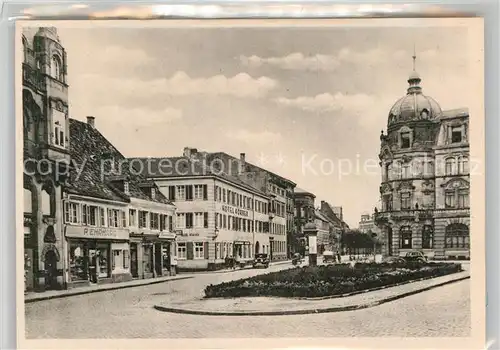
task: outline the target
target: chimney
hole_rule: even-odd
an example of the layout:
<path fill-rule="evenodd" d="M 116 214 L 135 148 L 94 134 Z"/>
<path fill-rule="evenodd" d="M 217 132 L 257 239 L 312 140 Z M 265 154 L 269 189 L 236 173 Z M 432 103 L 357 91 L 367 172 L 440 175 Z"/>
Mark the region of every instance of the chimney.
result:
<path fill-rule="evenodd" d="M 240 158 L 238 170 L 239 175 L 243 174 L 246 162 L 246 157 L 245 153 L 240 153 Z"/>
<path fill-rule="evenodd" d="M 189 158 L 191 157 L 191 148 L 189 147 L 184 147 L 183 154 L 184 157 Z"/>
<path fill-rule="evenodd" d="M 95 117 L 93 116 L 87 116 L 87 124 L 91 126 L 93 128 L 95 128 Z"/>

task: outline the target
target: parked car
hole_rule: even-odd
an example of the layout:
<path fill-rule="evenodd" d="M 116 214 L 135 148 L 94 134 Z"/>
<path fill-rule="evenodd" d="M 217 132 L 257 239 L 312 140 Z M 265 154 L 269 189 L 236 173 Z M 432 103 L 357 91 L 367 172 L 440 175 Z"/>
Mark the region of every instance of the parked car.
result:
<path fill-rule="evenodd" d="M 335 263 L 336 261 L 336 257 L 333 251 L 324 251 L 323 254 L 323 263 L 327 264 L 331 263 Z"/>
<path fill-rule="evenodd" d="M 409 253 L 408 251 L 404 257 L 404 260 L 408 262 L 426 262 L 427 260 L 427 258 L 422 252 L 418 251 L 410 251 Z"/>
<path fill-rule="evenodd" d="M 397 256 L 387 256 L 389 257 L 385 257 L 382 262 L 385 263 L 394 264 L 401 263 L 405 263 L 406 261 L 403 257 Z"/>
<path fill-rule="evenodd" d="M 253 268 L 260 267 L 258 266 L 263 266 L 264 268 L 268 268 L 269 266 L 270 261 L 268 256 L 269 255 L 264 253 L 260 253 L 255 255 L 255 258 L 253 262 Z"/>

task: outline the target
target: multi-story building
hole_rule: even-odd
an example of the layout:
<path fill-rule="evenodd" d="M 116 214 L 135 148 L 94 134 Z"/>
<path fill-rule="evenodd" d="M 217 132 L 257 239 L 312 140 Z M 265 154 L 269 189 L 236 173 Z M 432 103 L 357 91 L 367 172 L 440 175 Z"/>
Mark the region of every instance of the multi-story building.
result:
<path fill-rule="evenodd" d="M 299 253 L 304 256 L 306 253 L 306 248 L 307 244 L 303 229 L 306 223 L 311 222 L 315 220 L 315 200 L 316 196 L 312 193 L 298 187 L 296 187 L 294 191 L 294 222 L 295 228 L 293 237 L 291 240 L 291 249 L 293 253 Z"/>
<path fill-rule="evenodd" d="M 217 269 L 224 266 L 226 257 L 239 258 L 240 262 L 251 261 L 256 253 L 273 254 L 269 230 L 274 229 L 284 233 L 285 224 L 280 228 L 272 227 L 269 221 L 270 209 L 270 197 L 265 193 L 247 184 L 236 177 L 221 171 L 220 164 L 212 166 L 207 163 L 207 153 L 186 148 L 182 157 L 160 158 L 138 158 L 129 160 L 134 167 L 159 187 L 160 191 L 177 206 L 177 254 L 179 270 L 196 270 Z"/>
<path fill-rule="evenodd" d="M 341 251 L 341 237 L 349 228 L 348 224 L 344 221 L 337 215 L 343 215 L 342 207 L 329 205 L 331 204 L 323 200 L 321 202 L 320 209 L 321 213 L 330 221 L 330 233 L 333 251 Z"/>
<path fill-rule="evenodd" d="M 314 221 L 316 226 L 317 232 L 317 240 L 316 238 L 317 246 L 317 254 L 322 255 L 325 250 L 331 251 L 335 251 L 334 243 L 332 239 L 332 229 L 333 223 L 324 215 L 322 213 L 318 207 L 314 212 Z"/>
<path fill-rule="evenodd" d="M 374 220 L 374 215 L 371 215 L 367 213 L 361 214 L 361 218 L 359 222 L 359 228 L 360 232 L 365 233 L 371 233 L 375 232 L 376 228 L 376 226 Z"/>
<path fill-rule="evenodd" d="M 70 119 L 70 151 L 75 167 L 70 173 L 70 179 L 64 189 L 64 228 L 67 245 L 67 282 L 71 287 L 93 283 L 119 282 L 137 278 L 148 278 L 173 274 L 172 259 L 175 252 L 175 236 L 173 222 L 176 207 L 162 195 L 155 184 L 130 171 L 126 158 L 96 129 L 94 117 L 87 117 L 88 123 Z"/>
<path fill-rule="evenodd" d="M 33 36 L 26 30 L 22 36 L 23 53 L 22 74 L 22 85 L 23 131 L 24 144 L 23 151 L 24 168 L 23 181 L 25 205 L 24 212 L 24 256 L 26 289 L 39 291 L 64 288 L 64 279 L 65 261 L 63 229 L 62 188 L 66 181 L 70 162 L 69 148 L 70 148 L 68 113 L 67 59 L 65 50 L 60 41 L 55 28 L 44 27 L 39 29 Z"/>
<path fill-rule="evenodd" d="M 221 165 L 221 171 L 238 179 L 265 194 L 269 197 L 269 226 L 270 256 L 272 260 L 282 260 L 287 258 L 289 249 L 287 243 L 287 239 L 294 227 L 288 227 L 293 221 L 291 206 L 293 202 L 293 195 L 296 184 L 292 181 L 267 170 L 247 162 L 245 154 L 241 153 L 239 159 L 223 152 L 217 152 L 215 153 L 206 153 L 206 158 L 209 164 L 217 164 Z"/>
<path fill-rule="evenodd" d="M 467 109 L 459 109 L 443 111 L 438 103 L 430 97 L 423 94 L 420 76 L 413 70 L 408 80 L 409 85 L 406 95 L 399 99 L 389 111 L 387 127 L 387 133 L 380 136 L 381 146 L 379 157 L 382 171 L 382 179 L 380 189 L 382 208 L 376 215 L 376 223 L 385 238 L 385 253 L 389 255 L 397 255 L 413 249 L 420 250 L 430 257 L 439 259 L 448 258 L 469 258 L 470 246 L 469 226 L 470 222 L 469 197 L 470 186 L 469 177 L 469 114 Z"/>

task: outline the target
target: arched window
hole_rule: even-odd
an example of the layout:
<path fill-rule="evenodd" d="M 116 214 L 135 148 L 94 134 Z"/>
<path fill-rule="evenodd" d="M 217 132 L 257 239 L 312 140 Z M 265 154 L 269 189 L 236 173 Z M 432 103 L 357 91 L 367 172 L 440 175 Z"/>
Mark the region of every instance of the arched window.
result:
<path fill-rule="evenodd" d="M 464 180 L 456 179 L 448 182 L 445 186 L 445 208 L 470 208 L 469 199 L 469 184 Z"/>
<path fill-rule="evenodd" d="M 458 167 L 458 173 L 461 174 L 468 174 L 469 172 L 469 162 L 467 157 L 461 157 L 459 158 Z"/>
<path fill-rule="evenodd" d="M 445 161 L 445 174 L 448 175 L 454 175 L 456 171 L 456 162 L 455 158 L 447 158 Z"/>
<path fill-rule="evenodd" d="M 433 247 L 433 239 L 434 231 L 432 226 L 430 225 L 424 225 L 422 231 L 422 248 L 425 249 L 432 249 Z"/>
<path fill-rule="evenodd" d="M 470 247 L 469 229 L 467 225 L 458 223 L 454 223 L 456 224 L 451 224 L 446 227 L 445 240 L 445 248 L 451 248 L 466 249 Z"/>
<path fill-rule="evenodd" d="M 412 231 L 410 226 L 402 226 L 400 230 L 400 248 L 403 249 L 411 249 L 412 247 Z"/>
<path fill-rule="evenodd" d="M 61 63 L 60 59 L 56 56 L 55 55 L 52 57 L 51 64 L 51 75 L 52 77 L 61 81 L 62 81 L 61 67 Z"/>

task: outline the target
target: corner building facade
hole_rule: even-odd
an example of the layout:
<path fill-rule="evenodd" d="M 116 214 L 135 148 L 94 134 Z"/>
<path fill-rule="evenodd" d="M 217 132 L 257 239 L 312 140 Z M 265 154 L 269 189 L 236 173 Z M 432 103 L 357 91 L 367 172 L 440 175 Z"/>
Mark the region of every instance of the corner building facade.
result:
<path fill-rule="evenodd" d="M 406 95 L 399 99 L 389 111 L 386 135 L 383 131 L 380 137 L 381 145 L 379 156 L 382 178 L 380 189 L 381 201 L 381 210 L 375 213 L 375 221 L 385 242 L 383 251 L 387 255 L 402 255 L 411 250 L 419 250 L 432 259 L 466 259 L 470 257 L 470 218 L 469 197 L 470 187 L 469 164 L 469 114 L 467 109 L 459 109 L 442 111 L 440 105 L 433 99 L 423 94 L 420 76 L 413 70 L 408 80 L 409 85 Z"/>

